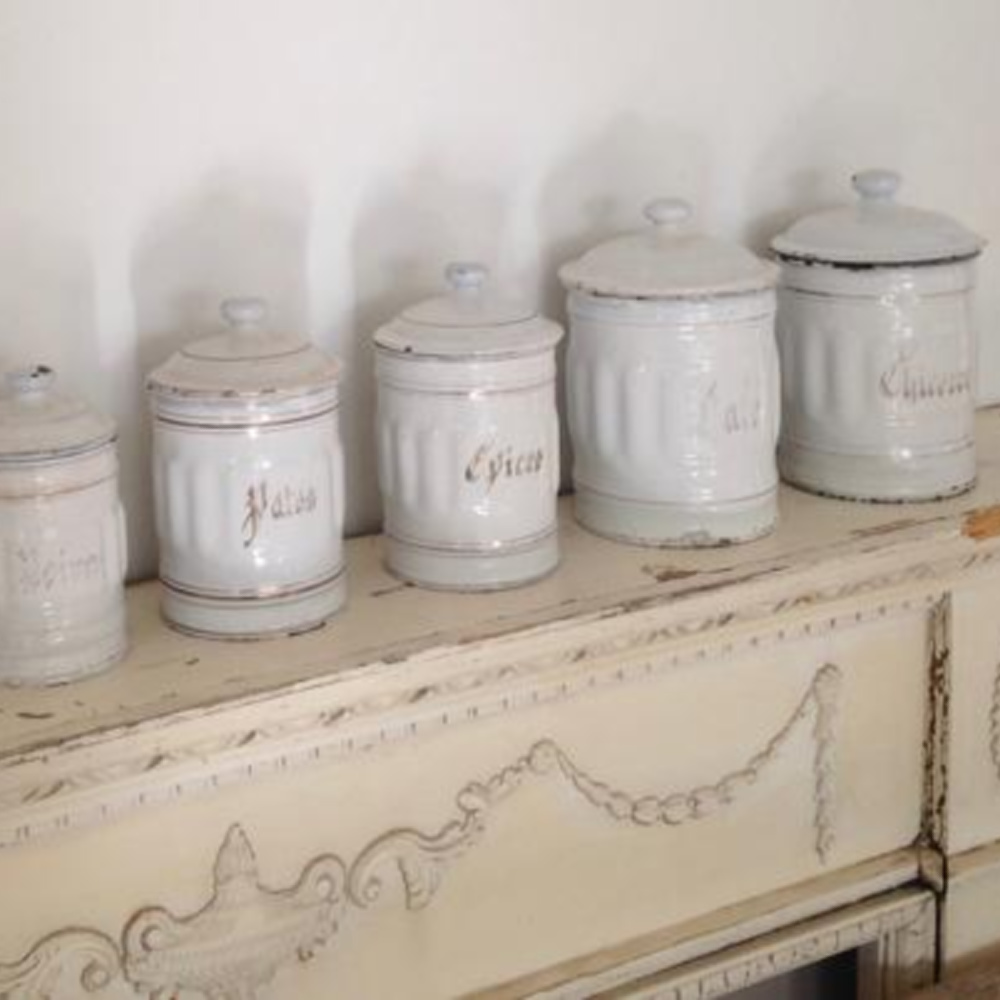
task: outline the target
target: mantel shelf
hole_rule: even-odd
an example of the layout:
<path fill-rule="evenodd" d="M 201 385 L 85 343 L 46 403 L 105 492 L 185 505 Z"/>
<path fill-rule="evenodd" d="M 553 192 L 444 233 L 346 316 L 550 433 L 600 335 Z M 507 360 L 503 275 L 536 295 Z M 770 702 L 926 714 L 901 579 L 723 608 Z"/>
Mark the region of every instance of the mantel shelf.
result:
<path fill-rule="evenodd" d="M 216 710 L 311 685 L 330 686 L 410 669 L 412 658 L 540 628 L 557 628 L 566 621 L 688 601 L 760 578 L 791 578 L 832 557 L 860 563 L 906 547 L 919 554 L 932 542 L 975 546 L 984 538 L 1000 533 L 1000 508 L 993 520 L 990 508 L 1000 507 L 1000 408 L 979 415 L 980 479 L 975 491 L 948 501 L 910 505 L 857 504 L 819 498 L 783 486 L 780 501 L 780 528 L 770 537 L 744 546 L 701 550 L 653 550 L 614 544 L 587 533 L 573 522 L 571 500 L 564 500 L 560 513 L 563 563 L 555 574 L 533 586 L 495 594 L 455 595 L 430 592 L 399 583 L 382 568 L 378 535 L 355 539 L 347 545 L 350 595 L 347 609 L 326 627 L 301 636 L 250 643 L 210 641 L 181 635 L 167 627 L 158 616 L 158 583 L 146 582 L 128 588 L 130 652 L 125 662 L 100 677 L 72 685 L 47 689 L 11 689 L 0 692 L 0 765 L 74 741 L 110 736 L 199 711 Z"/>

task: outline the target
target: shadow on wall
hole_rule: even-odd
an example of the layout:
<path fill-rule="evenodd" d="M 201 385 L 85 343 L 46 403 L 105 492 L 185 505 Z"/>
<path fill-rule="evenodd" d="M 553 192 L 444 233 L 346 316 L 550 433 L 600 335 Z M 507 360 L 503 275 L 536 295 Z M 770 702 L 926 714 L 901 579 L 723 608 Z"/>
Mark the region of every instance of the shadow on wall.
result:
<path fill-rule="evenodd" d="M 123 492 L 130 502 L 130 574 L 134 579 L 156 574 L 156 560 L 150 472 L 150 422 L 144 387 L 145 375 L 189 341 L 221 328 L 219 305 L 224 298 L 237 295 L 259 296 L 269 300 L 272 326 L 305 332 L 308 312 L 307 261 L 309 203 L 304 186 L 289 177 L 221 171 L 149 223 L 135 247 L 130 271 L 138 346 L 131 399 L 125 411 L 135 415 L 121 438 Z"/>
<path fill-rule="evenodd" d="M 784 179 L 788 206 L 758 213 L 745 224 L 741 238 L 742 242 L 762 256 L 771 257 L 770 245 L 775 236 L 784 232 L 795 222 L 803 216 L 810 213 L 836 207 L 844 203 L 844 198 L 838 202 L 835 198 L 823 196 L 828 187 L 824 173 L 813 167 L 791 172 Z"/>
<path fill-rule="evenodd" d="M 667 122 L 627 115 L 615 119 L 557 163 L 541 186 L 537 203 L 537 232 L 529 237 L 541 248 L 534 269 L 537 300 L 542 311 L 568 328 L 565 305 L 566 293 L 558 278 L 559 267 L 614 236 L 636 231 L 649 224 L 643 214 L 644 205 L 659 197 L 682 197 L 690 200 L 697 210 L 712 189 L 711 156 L 704 136 Z M 571 485 L 571 451 L 565 417 L 562 421 L 562 481 L 565 489 Z M 558 393 L 560 413 L 566 415 L 565 358 L 568 337 L 560 347 Z"/>
<path fill-rule="evenodd" d="M 851 203 L 853 196 L 849 180 L 856 171 L 877 165 L 905 171 L 909 158 L 908 152 L 917 123 L 900 117 L 898 106 L 880 103 L 876 94 L 864 102 L 831 95 L 791 110 L 744 176 L 744 223 L 738 237 L 758 252 L 767 253 L 772 238 L 807 213 Z"/>
<path fill-rule="evenodd" d="M 500 256 L 507 235 L 505 205 L 500 191 L 492 187 L 461 182 L 433 161 L 425 161 L 407 171 L 396 168 L 390 178 L 370 186 L 363 196 L 355 223 L 351 253 L 356 307 L 349 323 L 355 334 L 342 345 L 347 374 L 344 385 L 344 435 L 347 442 L 346 471 L 349 498 L 347 525 L 349 534 L 377 531 L 381 523 L 381 504 L 378 490 L 375 443 L 375 388 L 373 334 L 379 327 L 416 302 L 445 293 L 444 269 L 451 260 L 481 261 L 491 269 L 495 281 L 507 283 Z"/>
<path fill-rule="evenodd" d="M 71 377 L 67 389 L 97 399 L 103 398 L 106 359 L 102 354 L 96 323 L 95 280 L 91 255 L 85 246 L 49 236 L 33 227 L 28 221 L 5 218 L 0 240 L 0 315 L 4 316 L 5 327 L 0 331 L 0 371 L 44 363 Z"/>

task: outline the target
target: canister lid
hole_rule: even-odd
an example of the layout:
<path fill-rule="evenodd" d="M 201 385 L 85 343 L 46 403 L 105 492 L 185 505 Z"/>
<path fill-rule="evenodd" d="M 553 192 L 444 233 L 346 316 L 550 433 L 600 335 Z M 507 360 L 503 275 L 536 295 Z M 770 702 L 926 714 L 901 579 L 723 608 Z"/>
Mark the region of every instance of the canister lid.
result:
<path fill-rule="evenodd" d="M 228 329 L 190 343 L 149 375 L 146 386 L 151 393 L 182 397 L 234 399 L 299 395 L 327 388 L 337 381 L 340 363 L 297 335 L 273 332 L 268 326 L 268 304 L 260 298 L 231 298 L 222 302 L 220 311 Z"/>
<path fill-rule="evenodd" d="M 859 198 L 855 204 L 818 212 L 805 216 L 772 241 L 772 248 L 781 257 L 800 260 L 863 266 L 915 264 L 956 261 L 977 256 L 985 246 L 985 240 L 945 214 L 902 205 L 895 200 L 902 179 L 900 174 L 886 169 L 869 169 L 853 175 L 852 184 Z"/>
<path fill-rule="evenodd" d="M 772 287 L 776 282 L 778 269 L 743 246 L 705 235 L 694 228 L 692 206 L 681 198 L 662 198 L 647 204 L 644 212 L 651 225 L 645 229 L 599 245 L 560 270 L 560 277 L 566 288 L 598 295 L 625 298 L 685 298 L 747 293 Z"/>
<path fill-rule="evenodd" d="M 449 358 L 518 356 L 550 348 L 558 342 L 563 332 L 559 325 L 542 317 L 533 309 L 520 302 L 499 295 L 490 287 L 488 269 L 480 263 L 454 262 L 446 267 L 445 276 L 449 289 L 448 294 L 415 304 L 375 333 L 374 342 L 381 348 L 401 353 Z"/>
<path fill-rule="evenodd" d="M 75 395 L 63 392 L 56 387 L 56 374 L 51 368 L 41 365 L 7 373 L 0 391 L 0 464 L 25 461 L 42 461 L 78 454 L 98 448 L 114 440 L 116 433 L 114 422 Z"/>

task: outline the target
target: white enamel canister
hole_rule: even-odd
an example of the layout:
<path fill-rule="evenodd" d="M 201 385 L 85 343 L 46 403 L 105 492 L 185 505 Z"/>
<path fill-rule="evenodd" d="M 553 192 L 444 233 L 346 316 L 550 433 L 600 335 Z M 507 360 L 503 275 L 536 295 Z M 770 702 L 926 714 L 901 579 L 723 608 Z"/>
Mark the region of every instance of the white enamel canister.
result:
<path fill-rule="evenodd" d="M 126 643 L 124 585 L 126 566 L 125 521 L 119 497 L 114 425 L 111 420 L 56 386 L 54 372 L 42 366 L 9 374 L 0 395 L 0 682 L 11 684 L 50 684 L 82 678 L 108 667 L 122 656 Z"/>
<path fill-rule="evenodd" d="M 412 307 L 375 334 L 378 393 L 378 445 L 380 484 L 385 504 L 386 565 L 396 576 L 428 587 L 457 590 L 487 590 L 518 586 L 553 571 L 558 561 L 556 509 L 559 480 L 559 430 L 555 399 L 555 346 L 563 334 L 560 327 L 519 304 L 507 301 L 490 292 L 486 268 L 477 264 L 451 264 L 446 270 L 450 293 Z"/>
<path fill-rule="evenodd" d="M 784 479 L 813 492 L 859 500 L 899 501 L 932 499 L 966 491 L 975 481 L 974 412 L 975 344 L 972 305 L 976 258 L 984 246 L 982 239 L 945 216 L 896 203 L 899 175 L 888 170 L 867 170 L 853 177 L 858 203 L 806 216 L 772 242 L 782 265 L 777 325 L 783 377 L 783 429 L 778 453 Z"/>
<path fill-rule="evenodd" d="M 576 517 L 586 528 L 606 537 L 652 546 L 701 546 L 746 541 L 770 532 L 777 517 L 775 448 L 779 419 L 778 365 L 774 337 L 776 267 L 740 246 L 700 234 L 693 226 L 691 205 L 679 199 L 663 199 L 646 206 L 649 228 L 601 245 L 561 269 L 560 276 L 569 293 L 568 408 L 575 463 Z"/>
<path fill-rule="evenodd" d="M 342 533 L 344 509 L 344 470 L 339 428 L 339 364 L 302 338 L 270 331 L 265 302 L 253 298 L 225 300 L 221 313 L 229 328 L 188 345 L 149 376 L 147 385 L 154 417 L 153 470 L 164 617 L 181 630 L 208 636 L 249 638 L 303 631 L 321 625 L 343 605 L 346 593 Z"/>

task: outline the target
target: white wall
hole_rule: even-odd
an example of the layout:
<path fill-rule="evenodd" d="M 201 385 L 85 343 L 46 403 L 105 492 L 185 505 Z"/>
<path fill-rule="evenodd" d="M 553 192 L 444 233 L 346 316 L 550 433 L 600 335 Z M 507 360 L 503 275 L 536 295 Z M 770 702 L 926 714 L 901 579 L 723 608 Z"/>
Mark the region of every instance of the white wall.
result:
<path fill-rule="evenodd" d="M 906 200 L 950 211 L 994 238 L 1000 233 L 1000 117 L 994 104 L 1000 91 L 1000 4 L 993 0 L 152 0 L 0 0 L 0 367 L 45 360 L 119 419 L 135 575 L 154 571 L 142 374 L 212 322 L 218 298 L 238 291 L 270 296 L 280 323 L 306 330 L 349 363 L 345 409 L 352 532 L 372 529 L 380 518 L 371 444 L 372 378 L 368 334 L 406 302 L 435 290 L 441 266 L 452 257 L 477 257 L 558 314 L 555 266 L 607 233 L 637 224 L 639 207 L 650 195 L 679 193 L 697 201 L 704 226 L 760 246 L 798 212 L 846 197 L 846 177 L 856 167 L 891 164 L 906 173 Z M 982 266 L 983 391 L 1000 396 L 1000 351 L 993 330 L 1000 307 L 1000 255 Z"/>

